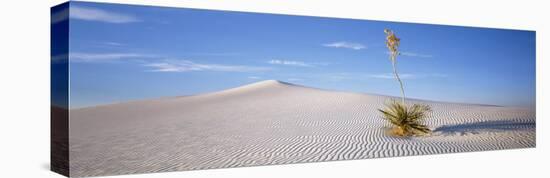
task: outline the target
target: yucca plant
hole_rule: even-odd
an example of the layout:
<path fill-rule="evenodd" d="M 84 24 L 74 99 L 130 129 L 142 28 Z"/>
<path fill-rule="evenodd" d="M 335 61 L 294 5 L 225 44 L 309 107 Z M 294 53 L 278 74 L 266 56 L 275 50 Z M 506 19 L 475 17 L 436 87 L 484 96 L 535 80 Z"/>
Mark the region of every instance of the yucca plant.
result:
<path fill-rule="evenodd" d="M 386 46 L 388 47 L 394 75 L 397 81 L 399 82 L 401 91 L 401 102 L 393 101 L 393 100 L 383 109 L 378 110 L 383 114 L 383 118 L 388 121 L 395 127 L 391 130 L 391 134 L 399 136 L 407 136 L 424 135 L 430 133 L 431 131 L 427 126 L 422 124 L 422 121 L 427 117 L 429 112 L 431 112 L 431 108 L 427 105 L 415 104 L 409 107 L 405 102 L 405 94 L 404 90 L 403 83 L 398 74 L 396 65 L 399 52 L 398 48 L 400 44 L 400 39 L 396 36 L 394 32 L 386 28 L 384 31 L 386 35 Z"/>
<path fill-rule="evenodd" d="M 387 108 L 378 110 L 383 113 L 383 118 L 391 123 L 394 127 L 390 133 L 394 135 L 401 136 L 405 136 L 424 135 L 430 133 L 431 131 L 427 126 L 422 123 L 424 119 L 428 117 L 428 113 L 432 110 L 428 105 L 414 104 L 409 107 L 400 103 L 396 101 L 391 101 L 386 107 Z"/>

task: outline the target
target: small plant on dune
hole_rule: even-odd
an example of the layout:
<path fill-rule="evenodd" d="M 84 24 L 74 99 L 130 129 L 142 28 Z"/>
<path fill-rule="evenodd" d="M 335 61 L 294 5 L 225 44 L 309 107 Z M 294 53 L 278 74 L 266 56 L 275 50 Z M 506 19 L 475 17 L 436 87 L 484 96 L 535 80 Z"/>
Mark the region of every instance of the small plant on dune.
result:
<path fill-rule="evenodd" d="M 422 124 L 422 121 L 427 117 L 427 113 L 431 111 L 431 108 L 427 105 L 414 104 L 409 107 L 401 103 L 394 101 L 390 102 L 385 109 L 378 109 L 383 114 L 383 118 L 389 121 L 394 127 L 389 131 L 393 135 L 401 136 L 405 136 L 424 135 L 430 133 L 431 131 L 427 126 Z"/>
<path fill-rule="evenodd" d="M 400 39 L 396 36 L 394 32 L 386 28 L 384 31 L 386 35 L 386 44 L 389 50 L 390 60 L 392 64 L 394 76 L 400 85 L 401 93 L 401 102 L 392 101 L 383 109 L 378 110 L 383 114 L 383 118 L 391 123 L 393 126 L 390 133 L 393 135 L 402 136 L 412 136 L 429 134 L 431 131 L 427 126 L 422 124 L 422 121 L 427 117 L 429 112 L 431 112 L 431 108 L 427 105 L 415 104 L 408 106 L 405 102 L 405 94 L 402 80 L 401 80 L 397 71 L 396 65 L 397 61 L 397 56 L 400 54 L 398 48 L 400 44 Z"/>

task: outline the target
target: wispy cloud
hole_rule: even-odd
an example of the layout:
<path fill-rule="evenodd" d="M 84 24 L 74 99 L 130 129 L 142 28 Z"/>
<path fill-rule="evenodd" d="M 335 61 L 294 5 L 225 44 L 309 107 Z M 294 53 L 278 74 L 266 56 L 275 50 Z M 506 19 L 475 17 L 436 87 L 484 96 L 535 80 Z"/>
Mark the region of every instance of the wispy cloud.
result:
<path fill-rule="evenodd" d="M 124 46 L 124 44 L 122 43 L 107 41 L 109 42 L 103 42 L 102 44 L 110 46 Z"/>
<path fill-rule="evenodd" d="M 230 52 L 191 52 L 193 53 L 188 53 L 189 55 L 198 56 L 237 56 L 241 55 L 240 53 Z"/>
<path fill-rule="evenodd" d="M 404 74 L 399 74 L 400 78 L 403 79 L 410 79 L 429 78 L 443 78 L 448 77 L 446 76 L 448 75 L 435 73 L 431 74 L 418 74 L 406 73 L 402 73 Z M 388 79 L 395 79 L 395 77 L 393 73 L 385 73 L 381 74 L 367 74 L 368 79 L 369 78 Z"/>
<path fill-rule="evenodd" d="M 311 64 L 304 62 L 300 61 L 282 60 L 272 60 L 268 61 L 269 64 L 278 65 L 286 65 L 290 66 L 305 67 L 313 67 L 314 65 L 315 64 Z"/>
<path fill-rule="evenodd" d="M 339 41 L 341 42 L 336 42 L 324 44 L 322 45 L 326 47 L 339 48 L 344 48 L 356 50 L 366 49 L 366 46 L 362 44 L 358 43 L 351 42 Z"/>
<path fill-rule="evenodd" d="M 411 52 L 402 51 L 404 52 L 400 52 L 399 55 L 411 57 L 424 58 L 431 58 L 434 56 L 432 55 L 427 54 L 423 54 Z M 386 51 L 385 53 L 388 54 L 390 53 Z"/>
<path fill-rule="evenodd" d="M 385 73 L 381 74 L 367 74 L 366 77 L 369 78 L 386 79 L 395 79 L 394 74 L 390 73 Z M 413 74 L 404 73 L 399 75 L 401 79 L 409 79 L 417 77 L 417 75 Z"/>
<path fill-rule="evenodd" d="M 71 6 L 70 9 L 70 18 L 89 21 L 95 21 L 109 23 L 126 23 L 139 22 L 140 20 L 132 15 L 113 12 L 95 8 L 76 6 Z"/>
<path fill-rule="evenodd" d="M 153 69 L 149 71 L 160 72 L 179 72 L 202 71 L 206 71 L 229 72 L 251 72 L 266 71 L 271 70 L 271 68 L 265 67 L 250 66 L 240 65 L 235 65 L 213 64 L 206 64 L 196 63 L 192 61 L 186 60 L 165 60 L 161 62 L 149 63 L 143 65 Z"/>
<path fill-rule="evenodd" d="M 431 58 L 434 56 L 426 54 L 421 54 L 409 52 L 400 52 L 400 55 L 414 57 L 427 58 Z"/>
<path fill-rule="evenodd" d="M 123 59 L 134 58 L 138 58 L 153 57 L 149 55 L 148 55 L 133 53 L 87 53 L 73 52 L 69 54 L 69 57 L 71 62 L 81 62 L 96 63 L 107 62 L 111 62 Z"/>
<path fill-rule="evenodd" d="M 303 81 L 303 79 L 299 78 L 288 78 L 287 81 L 292 82 Z"/>
<path fill-rule="evenodd" d="M 376 79 L 383 79 L 394 80 L 394 74 L 392 73 L 381 73 L 377 74 L 361 73 L 332 73 L 321 76 L 316 76 L 318 77 L 328 79 L 332 81 L 354 80 Z M 403 74 L 399 74 L 401 79 L 415 79 L 436 78 L 444 78 L 448 77 L 447 75 L 438 73 L 423 74 L 419 73 L 401 73 Z"/>
<path fill-rule="evenodd" d="M 249 76 L 246 78 L 255 80 L 262 79 L 262 77 L 254 76 Z"/>

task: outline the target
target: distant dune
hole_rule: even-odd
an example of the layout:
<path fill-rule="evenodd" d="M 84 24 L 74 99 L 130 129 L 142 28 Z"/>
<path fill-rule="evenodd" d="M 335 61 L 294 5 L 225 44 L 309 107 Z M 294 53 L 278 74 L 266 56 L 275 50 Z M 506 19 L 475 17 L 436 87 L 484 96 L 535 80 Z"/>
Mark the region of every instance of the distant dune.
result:
<path fill-rule="evenodd" d="M 535 108 L 518 108 L 408 100 L 412 103 L 419 102 L 431 105 L 434 111 L 432 117 L 427 120 L 427 124 L 436 131 L 430 136 L 410 138 L 399 138 L 388 136 L 384 128 L 389 126 L 381 117 L 377 109 L 382 107 L 392 97 L 320 90 L 269 80 L 218 92 L 193 96 L 166 98 L 107 105 L 70 110 L 70 175 L 76 177 L 187 170 L 326 161 L 462 152 L 518 148 L 535 147 Z"/>

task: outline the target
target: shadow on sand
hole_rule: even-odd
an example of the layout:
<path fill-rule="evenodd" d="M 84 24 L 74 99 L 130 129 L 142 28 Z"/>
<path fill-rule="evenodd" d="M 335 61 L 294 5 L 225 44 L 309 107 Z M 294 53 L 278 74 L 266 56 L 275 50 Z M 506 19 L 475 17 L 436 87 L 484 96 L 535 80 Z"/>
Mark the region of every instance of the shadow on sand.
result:
<path fill-rule="evenodd" d="M 443 126 L 435 129 L 434 132 L 448 133 L 452 133 L 481 132 L 489 132 L 512 131 L 525 130 L 532 129 L 536 129 L 536 122 L 521 122 L 510 120 L 506 120 L 504 121 L 489 121 L 472 123 L 462 124 Z"/>

